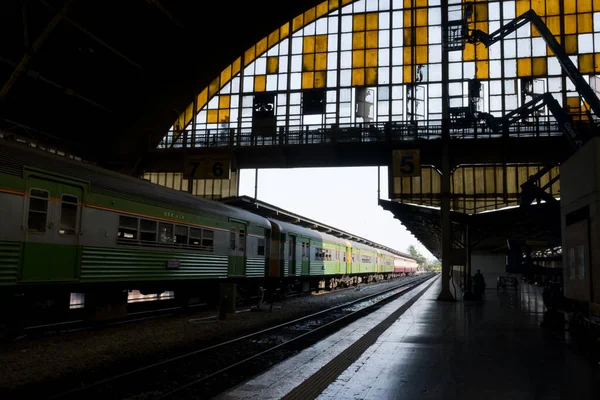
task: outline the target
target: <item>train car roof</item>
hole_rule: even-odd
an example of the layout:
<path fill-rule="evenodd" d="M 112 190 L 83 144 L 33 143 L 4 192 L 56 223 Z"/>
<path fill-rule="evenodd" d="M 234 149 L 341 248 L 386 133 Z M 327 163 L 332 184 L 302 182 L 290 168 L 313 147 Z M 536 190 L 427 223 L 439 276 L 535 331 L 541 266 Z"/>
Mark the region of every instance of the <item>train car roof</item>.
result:
<path fill-rule="evenodd" d="M 272 224 L 276 224 L 279 226 L 282 233 L 290 233 L 307 236 L 311 238 L 338 244 L 345 246 L 351 245 L 349 246 L 353 248 L 366 249 L 383 252 L 384 250 L 379 249 L 353 241 L 341 238 L 325 233 L 324 233 L 301 226 L 271 218 L 269 218 Z M 387 253 L 391 255 L 393 253 Z"/>
<path fill-rule="evenodd" d="M 0 172 L 22 176 L 24 167 L 34 168 L 50 174 L 53 172 L 89 182 L 91 192 L 111 195 L 168 208 L 180 207 L 193 211 L 200 211 L 216 217 L 240 219 L 267 229 L 271 227 L 269 220 L 253 213 L 218 202 L 202 198 L 180 191 L 157 185 L 143 179 L 130 176 L 109 170 L 87 163 L 73 160 L 38 149 L 30 148 L 23 144 L 0 140 Z"/>

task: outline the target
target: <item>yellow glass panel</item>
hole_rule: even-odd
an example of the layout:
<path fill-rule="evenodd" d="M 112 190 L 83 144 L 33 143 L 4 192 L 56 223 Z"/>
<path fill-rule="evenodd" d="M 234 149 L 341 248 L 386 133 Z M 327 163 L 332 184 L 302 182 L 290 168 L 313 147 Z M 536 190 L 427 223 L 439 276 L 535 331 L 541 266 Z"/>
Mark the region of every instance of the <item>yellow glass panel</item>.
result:
<path fill-rule="evenodd" d="M 289 35 L 290 24 L 288 23 L 286 23 L 282 25 L 280 29 L 280 38 L 281 40 L 285 38 Z"/>
<path fill-rule="evenodd" d="M 304 54 L 303 57 L 302 71 L 314 71 L 315 65 L 315 55 L 314 53 L 312 54 Z"/>
<path fill-rule="evenodd" d="M 246 66 L 252 62 L 254 60 L 255 56 L 255 46 L 253 46 L 247 50 L 246 51 L 244 55 L 244 66 Z"/>
<path fill-rule="evenodd" d="M 593 18 L 591 13 L 583 13 L 585 14 L 580 14 L 577 16 L 578 22 L 578 32 L 581 33 L 589 33 L 593 32 Z"/>
<path fill-rule="evenodd" d="M 294 18 L 292 22 L 292 32 L 294 32 L 298 30 L 303 27 L 303 14 L 301 14 Z"/>
<path fill-rule="evenodd" d="M 416 28 L 416 44 L 419 45 L 427 45 L 428 43 L 428 28 L 426 27 L 420 27 Z"/>
<path fill-rule="evenodd" d="M 198 95 L 196 101 L 196 112 L 200 111 L 206 104 L 208 99 L 208 90 L 209 89 L 205 88 Z"/>
<path fill-rule="evenodd" d="M 565 37 L 565 51 L 570 55 L 576 55 L 578 51 L 578 44 L 577 35 L 569 35 Z"/>
<path fill-rule="evenodd" d="M 316 53 L 315 64 L 315 70 L 320 71 L 326 70 L 327 68 L 327 54 L 325 53 L 318 53 L 317 55 Z"/>
<path fill-rule="evenodd" d="M 229 109 L 230 107 L 231 100 L 231 96 L 227 95 L 223 95 L 219 96 L 219 109 Z"/>
<path fill-rule="evenodd" d="M 365 58 L 365 54 L 364 50 L 354 50 L 352 53 L 352 64 L 353 68 L 357 68 L 364 67 Z"/>
<path fill-rule="evenodd" d="M 311 22 L 315 20 L 316 12 L 316 8 L 314 7 L 305 12 L 304 15 L 304 24 L 307 25 Z"/>
<path fill-rule="evenodd" d="M 355 14 L 353 18 L 353 31 L 364 31 L 365 29 L 365 14 L 361 13 L 362 14 Z"/>
<path fill-rule="evenodd" d="M 404 8 L 407 9 L 412 7 L 412 0 L 404 0 Z"/>
<path fill-rule="evenodd" d="M 366 15 L 366 30 L 377 30 L 378 28 L 379 14 L 377 13 L 369 13 L 367 14 Z"/>
<path fill-rule="evenodd" d="M 411 83 L 413 82 L 413 78 L 412 69 L 410 66 L 405 66 L 404 68 L 403 66 L 404 79 L 404 83 Z"/>
<path fill-rule="evenodd" d="M 368 85 L 377 85 L 378 81 L 377 76 L 377 68 L 366 68 L 365 75 L 365 84 Z"/>
<path fill-rule="evenodd" d="M 352 85 L 355 86 L 364 86 L 365 83 L 364 78 L 364 70 L 363 68 L 359 68 L 357 69 L 353 69 L 352 72 Z"/>
<path fill-rule="evenodd" d="M 320 72 L 315 72 L 315 88 L 324 88 L 326 85 L 326 71 L 318 71 Z"/>
<path fill-rule="evenodd" d="M 241 57 L 239 57 L 232 65 L 232 76 L 235 76 L 240 71 L 241 67 Z"/>
<path fill-rule="evenodd" d="M 274 74 L 278 73 L 278 71 L 279 57 L 275 56 L 272 56 L 267 58 L 267 73 L 270 74 Z"/>
<path fill-rule="evenodd" d="M 254 81 L 254 91 L 257 92 L 264 92 L 266 89 L 266 76 L 264 75 L 256 75 Z"/>
<path fill-rule="evenodd" d="M 403 14 L 404 19 L 403 24 L 404 27 L 407 28 L 412 27 L 412 12 L 410 11 L 404 11 Z"/>
<path fill-rule="evenodd" d="M 600 54 L 596 54 L 594 55 L 595 63 L 595 72 L 600 72 Z M 596 4 L 595 2 L 594 4 Z"/>
<path fill-rule="evenodd" d="M 600 11 L 600 2 L 596 1 L 594 1 L 593 4 L 593 11 Z"/>
<path fill-rule="evenodd" d="M 577 0 L 577 11 L 580 13 L 592 12 L 592 0 Z"/>
<path fill-rule="evenodd" d="M 489 79 L 489 62 L 487 61 L 477 61 L 476 64 L 476 77 L 479 79 Z M 435 77 L 433 78 L 437 78 L 439 77 Z"/>
<path fill-rule="evenodd" d="M 533 9 L 538 15 L 542 16 L 546 15 L 545 0 L 531 0 L 531 9 Z"/>
<path fill-rule="evenodd" d="M 516 15 L 519 16 L 524 13 L 531 9 L 530 0 L 516 0 Z"/>
<path fill-rule="evenodd" d="M 315 36 L 305 36 L 303 39 L 303 53 L 314 53 L 315 51 Z"/>
<path fill-rule="evenodd" d="M 575 34 L 577 31 L 577 16 L 575 15 L 566 15 L 565 17 L 564 15 L 565 25 L 565 34 Z"/>
<path fill-rule="evenodd" d="M 428 0 L 416 0 L 416 7 L 426 7 L 428 4 Z"/>
<path fill-rule="evenodd" d="M 312 89 L 314 86 L 314 72 L 303 72 L 302 75 L 302 88 L 305 89 Z"/>
<path fill-rule="evenodd" d="M 487 48 L 483 46 L 476 46 L 475 49 L 476 53 L 475 55 L 477 60 L 487 60 L 489 57 L 489 48 Z"/>
<path fill-rule="evenodd" d="M 560 13 L 560 5 L 559 0 L 546 0 L 546 15 L 559 15 Z"/>
<path fill-rule="evenodd" d="M 518 70 L 517 68 L 517 73 L 519 77 L 531 76 L 532 70 L 531 64 L 531 60 L 532 59 L 528 58 L 517 59 L 517 63 Z"/>
<path fill-rule="evenodd" d="M 223 123 L 231 121 L 230 120 L 230 110 L 228 109 L 220 109 L 218 112 L 218 118 L 219 122 Z"/>
<path fill-rule="evenodd" d="M 207 117 L 207 123 L 217 123 L 218 121 L 218 110 L 208 110 Z"/>
<path fill-rule="evenodd" d="M 579 0 L 564 0 L 564 13 L 567 14 L 575 14 L 576 12 L 576 4 L 577 4 Z"/>
<path fill-rule="evenodd" d="M 329 10 L 332 11 L 338 8 L 339 6 L 339 0 L 329 0 Z"/>
<path fill-rule="evenodd" d="M 535 57 L 537 58 L 533 58 L 533 75 L 536 76 L 546 76 L 547 74 L 547 58 L 545 57 Z"/>
<path fill-rule="evenodd" d="M 267 43 L 268 39 L 269 38 L 265 37 L 256 44 L 256 55 L 257 57 L 263 54 L 267 49 Z"/>
<path fill-rule="evenodd" d="M 581 102 L 579 97 L 568 97 L 567 100 L 567 111 L 570 113 L 579 113 L 580 108 L 581 106 Z"/>
<path fill-rule="evenodd" d="M 365 47 L 365 32 L 357 32 L 353 33 L 353 39 L 352 48 L 355 49 L 364 49 Z"/>
<path fill-rule="evenodd" d="M 193 103 L 192 103 L 186 108 L 185 115 L 185 122 L 184 126 L 188 124 L 192 119 L 194 114 L 193 111 Z"/>
<path fill-rule="evenodd" d="M 487 21 L 488 19 L 488 5 L 486 4 L 476 4 L 475 7 L 474 18 L 475 16 L 475 21 Z"/>
<path fill-rule="evenodd" d="M 412 32 L 411 34 L 412 29 L 410 28 L 407 28 L 403 29 L 403 43 L 406 48 L 406 46 L 410 46 L 413 44 L 412 41 Z"/>
<path fill-rule="evenodd" d="M 593 54 L 586 54 L 584 55 L 579 55 L 578 59 L 579 63 L 579 71 L 582 73 L 591 73 L 595 72 L 594 69 L 594 59 Z"/>
<path fill-rule="evenodd" d="M 378 42 L 379 32 L 377 31 L 368 31 L 366 34 L 366 47 L 367 49 L 371 49 L 378 48 Z"/>
<path fill-rule="evenodd" d="M 279 29 L 277 29 L 269 35 L 268 40 L 268 47 L 270 48 L 277 44 L 279 41 Z"/>
<path fill-rule="evenodd" d="M 208 93 L 208 97 L 211 98 L 217 93 L 220 88 L 219 82 L 221 78 L 217 77 L 209 84 Z"/>
<path fill-rule="evenodd" d="M 412 64 L 412 49 L 408 47 L 405 47 L 403 50 L 403 55 L 404 65 L 408 65 Z"/>
<path fill-rule="evenodd" d="M 325 52 L 327 51 L 328 43 L 328 35 L 317 35 L 316 38 L 316 49 L 315 47 L 316 52 Z"/>
<path fill-rule="evenodd" d="M 426 9 L 419 9 L 417 10 L 416 11 L 416 26 L 421 26 L 419 27 L 427 26 L 428 24 L 428 10 Z"/>
<path fill-rule="evenodd" d="M 355 0 L 342 0 L 342 5 L 346 5 L 352 2 L 353 1 Z"/>
<path fill-rule="evenodd" d="M 475 60 L 475 45 L 467 43 L 463 51 L 463 61 L 471 61 Z"/>
<path fill-rule="evenodd" d="M 221 87 L 225 85 L 231 78 L 232 75 L 231 74 L 232 66 L 230 65 L 224 69 L 221 73 L 220 81 Z"/>
<path fill-rule="evenodd" d="M 558 15 L 554 17 L 547 17 L 546 20 L 546 24 L 549 29 L 555 37 L 560 36 L 561 30 L 560 26 L 561 24 L 561 19 Z M 532 25 L 532 30 L 536 30 L 534 29 Z"/>
<path fill-rule="evenodd" d="M 328 13 L 329 9 L 329 6 L 328 1 L 324 1 L 317 6 L 316 11 L 316 17 L 318 18 Z"/>
<path fill-rule="evenodd" d="M 366 66 L 369 67 L 377 67 L 378 65 L 378 50 L 376 49 L 374 50 L 367 50 L 366 53 Z"/>
<path fill-rule="evenodd" d="M 416 49 L 416 64 L 427 64 L 428 62 L 428 46 L 417 46 Z"/>

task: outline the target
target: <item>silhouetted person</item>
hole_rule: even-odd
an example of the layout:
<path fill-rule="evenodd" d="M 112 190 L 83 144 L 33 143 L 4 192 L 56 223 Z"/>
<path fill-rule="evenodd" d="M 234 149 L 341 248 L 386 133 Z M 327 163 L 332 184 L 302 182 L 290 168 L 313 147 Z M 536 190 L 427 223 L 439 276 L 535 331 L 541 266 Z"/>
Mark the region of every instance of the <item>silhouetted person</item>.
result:
<path fill-rule="evenodd" d="M 481 299 L 485 289 L 485 282 L 484 278 L 479 269 L 478 269 L 476 274 L 474 275 L 473 280 L 473 293 L 475 298 L 477 299 Z"/>

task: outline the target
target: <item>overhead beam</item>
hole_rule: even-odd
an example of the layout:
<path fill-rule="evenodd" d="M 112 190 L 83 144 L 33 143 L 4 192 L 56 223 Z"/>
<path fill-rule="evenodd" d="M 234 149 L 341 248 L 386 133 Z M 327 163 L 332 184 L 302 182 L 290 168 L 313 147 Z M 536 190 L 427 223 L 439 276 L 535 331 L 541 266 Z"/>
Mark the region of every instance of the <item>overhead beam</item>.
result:
<path fill-rule="evenodd" d="M 158 0 L 147 0 L 148 3 L 153 5 L 157 7 L 169 20 L 180 28 L 180 29 L 185 30 L 185 25 L 175 18 Z"/>
<path fill-rule="evenodd" d="M 64 17 L 75 0 L 67 0 L 60 11 L 55 16 L 46 27 L 45 29 L 36 40 L 31 47 L 25 54 L 9 78 L 5 83 L 0 91 L 0 101 L 3 101 L 10 90 L 18 78 L 26 69 L 27 65 L 33 56 L 42 45 L 53 30 Z"/>
<path fill-rule="evenodd" d="M 87 30 L 82 26 L 64 15 L 63 19 L 77 29 L 84 33 L 92 39 L 106 48 L 121 58 L 137 68 L 142 69 L 142 66 L 120 52 L 110 45 Z M 39 0 L 43 5 L 53 10 L 54 10 L 53 6 L 44 0 Z"/>
<path fill-rule="evenodd" d="M 64 94 L 68 96 L 72 96 L 84 101 L 107 112 L 112 113 L 113 111 L 102 105 L 86 97 L 79 94 L 70 88 L 64 87 L 57 83 L 41 75 L 35 71 L 29 70 L 27 74 L 30 78 L 41 81 L 56 88 L 61 90 Z M 16 63 L 13 62 L 2 57 L 0 57 L 0 61 L 12 66 L 16 66 Z"/>

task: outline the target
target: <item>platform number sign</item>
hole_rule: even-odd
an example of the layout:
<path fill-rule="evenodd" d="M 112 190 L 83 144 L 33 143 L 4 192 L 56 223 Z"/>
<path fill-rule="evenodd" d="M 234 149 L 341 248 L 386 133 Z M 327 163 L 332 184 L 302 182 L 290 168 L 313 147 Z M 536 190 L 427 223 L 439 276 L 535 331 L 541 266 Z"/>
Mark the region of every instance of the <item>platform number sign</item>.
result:
<path fill-rule="evenodd" d="M 406 149 L 402 150 L 393 150 L 392 167 L 394 177 L 416 177 L 421 175 L 421 170 L 420 149 Z"/>
<path fill-rule="evenodd" d="M 186 177 L 193 173 L 195 179 L 230 179 L 231 165 L 231 160 L 224 157 L 205 157 L 192 158 L 188 159 L 188 165 L 186 169 Z"/>

